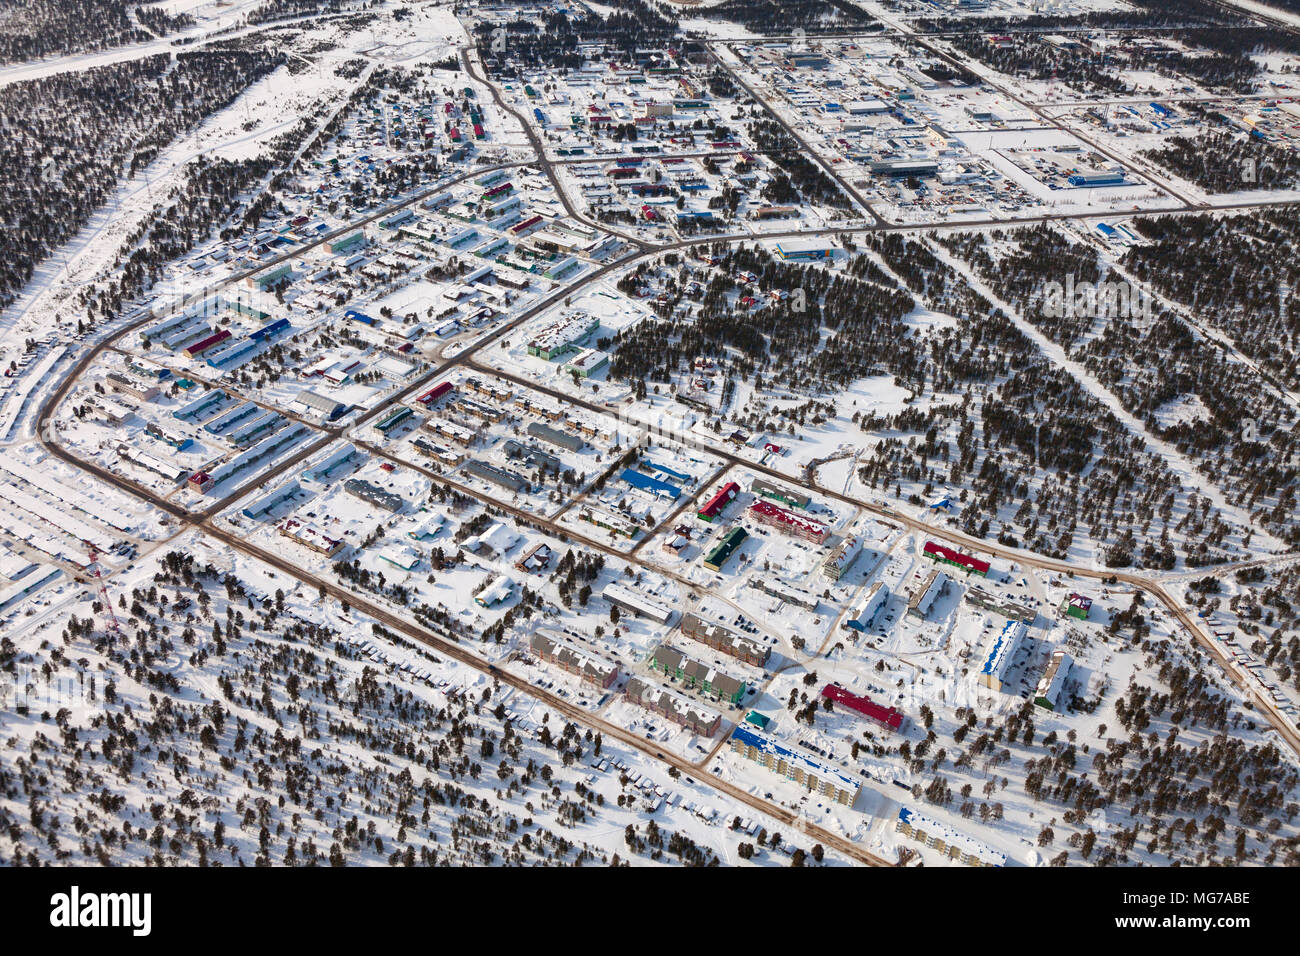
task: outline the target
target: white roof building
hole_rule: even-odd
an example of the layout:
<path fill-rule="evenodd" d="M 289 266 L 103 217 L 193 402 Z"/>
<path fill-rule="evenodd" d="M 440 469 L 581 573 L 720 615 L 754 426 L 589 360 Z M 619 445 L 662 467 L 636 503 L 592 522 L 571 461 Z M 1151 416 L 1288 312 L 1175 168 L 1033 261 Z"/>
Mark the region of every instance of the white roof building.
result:
<path fill-rule="evenodd" d="M 909 598 L 907 613 L 915 617 L 924 618 L 938 596 L 942 594 L 948 583 L 948 578 L 944 572 L 936 568 L 930 570 L 923 579 L 915 582 Z"/>
<path fill-rule="evenodd" d="M 906 807 L 900 807 L 896 828 L 900 832 L 939 851 L 943 855 L 969 865 L 1003 867 L 1006 863 L 1006 855 L 967 835 L 960 832 L 949 826 Z"/>
<path fill-rule="evenodd" d="M 825 561 L 822 567 L 822 575 L 829 580 L 836 581 L 853 565 L 862 549 L 862 540 L 860 535 L 852 534 L 843 539 L 840 544 Z"/>
<path fill-rule="evenodd" d="M 1052 653 L 1051 659 L 1038 684 L 1035 693 L 1035 702 L 1052 710 L 1056 710 L 1059 706 L 1062 694 L 1070 671 L 1073 665 L 1073 656 L 1062 650 L 1057 650 Z"/>
<path fill-rule="evenodd" d="M 431 512 L 426 519 L 416 528 L 407 533 L 410 538 L 416 541 L 422 541 L 430 539 L 436 536 L 445 524 L 445 517 L 439 512 Z"/>
<path fill-rule="evenodd" d="M 673 614 L 672 609 L 651 599 L 647 596 L 617 583 L 612 583 L 603 588 L 602 597 L 612 604 L 645 617 L 659 624 L 666 624 Z"/>
<path fill-rule="evenodd" d="M 407 544 L 394 542 L 386 545 L 378 552 L 378 558 L 404 571 L 411 571 L 417 566 L 421 558 L 421 552 Z"/>
<path fill-rule="evenodd" d="M 496 554 L 502 554 L 509 550 L 520 540 L 521 536 L 500 522 L 495 522 L 480 534 L 465 543 L 465 547 L 470 550 L 476 552 L 484 545 Z"/>
<path fill-rule="evenodd" d="M 844 626 L 858 630 L 866 630 L 889 598 L 890 592 L 883 582 L 877 581 L 868 589 L 866 594 L 850 612 L 844 621 Z"/>
<path fill-rule="evenodd" d="M 507 576 L 501 575 L 491 581 L 475 598 L 475 602 L 487 609 L 503 602 L 509 598 L 513 590 L 513 582 Z"/>

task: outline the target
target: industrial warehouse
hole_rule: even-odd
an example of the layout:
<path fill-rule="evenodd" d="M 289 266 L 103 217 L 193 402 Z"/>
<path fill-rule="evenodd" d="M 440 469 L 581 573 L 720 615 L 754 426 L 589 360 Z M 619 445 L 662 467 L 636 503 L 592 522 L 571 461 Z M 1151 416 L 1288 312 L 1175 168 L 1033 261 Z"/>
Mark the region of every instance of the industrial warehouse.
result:
<path fill-rule="evenodd" d="M 673 614 L 671 609 L 648 597 L 620 584 L 612 583 L 604 588 L 601 595 L 610 604 L 637 615 L 642 616 L 660 625 L 667 624 Z"/>

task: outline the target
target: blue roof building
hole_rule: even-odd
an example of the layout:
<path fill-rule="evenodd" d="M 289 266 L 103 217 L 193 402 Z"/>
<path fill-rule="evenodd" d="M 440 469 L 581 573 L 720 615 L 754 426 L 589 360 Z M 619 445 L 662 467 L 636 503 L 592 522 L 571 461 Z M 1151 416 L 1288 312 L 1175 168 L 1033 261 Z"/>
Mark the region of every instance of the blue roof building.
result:
<path fill-rule="evenodd" d="M 785 747 L 774 740 L 744 726 L 737 725 L 730 739 L 730 750 L 800 784 L 810 791 L 818 792 L 843 805 L 850 806 L 855 802 L 861 785 L 856 779 L 840 769 L 821 763 L 811 756 Z"/>
<path fill-rule="evenodd" d="M 289 328 L 290 324 L 287 318 L 280 318 L 264 326 L 260 329 L 250 334 L 249 338 L 256 341 L 267 340 L 277 335 L 281 332 Z"/>
<path fill-rule="evenodd" d="M 1009 620 L 994 639 L 978 674 L 978 683 L 1001 692 L 1017 648 L 1027 629 L 1023 621 Z"/>
<path fill-rule="evenodd" d="M 659 476 L 675 480 L 680 483 L 685 484 L 690 482 L 690 476 L 658 464 L 647 459 L 642 465 L 654 472 Z"/>
<path fill-rule="evenodd" d="M 681 490 L 676 486 L 645 474 L 634 469 L 626 469 L 621 476 L 622 480 L 634 488 L 647 491 L 657 496 L 664 496 L 676 499 L 680 496 Z"/>

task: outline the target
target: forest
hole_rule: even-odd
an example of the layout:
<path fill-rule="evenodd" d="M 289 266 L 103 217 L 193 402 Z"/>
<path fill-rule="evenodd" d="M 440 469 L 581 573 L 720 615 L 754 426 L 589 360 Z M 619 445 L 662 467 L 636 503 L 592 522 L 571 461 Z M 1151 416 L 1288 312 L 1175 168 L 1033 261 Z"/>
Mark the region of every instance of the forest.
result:
<path fill-rule="evenodd" d="M 667 301 L 659 303 L 661 321 L 645 323 L 620 337 L 611 376 L 663 391 L 699 357 L 713 358 L 732 379 L 752 383 L 754 398 L 730 416 L 746 428 L 796 434 L 837 414 L 834 398 L 858 378 L 885 375 L 909 391 L 909 408 L 893 416 L 846 410 L 865 438 L 858 476 L 868 488 L 919 502 L 938 487 L 960 499 L 962 531 L 1064 558 L 1080 534 L 1108 543 L 1103 558 L 1110 567 L 1172 568 L 1180 554 L 1192 566 L 1224 560 L 1222 547 L 1232 532 L 1209 500 L 1184 487 L 1165 462 L 1126 429 L 1106 407 L 1039 351 L 1018 329 L 923 243 L 891 234 L 872 238 L 843 274 L 785 263 L 750 247 L 716 247 L 717 273 L 668 266 Z M 770 289 L 803 289 L 808 308 L 794 313 L 789 300 L 754 310 L 738 304 L 737 271 L 757 274 L 749 294 L 761 297 Z M 921 306 L 958 318 L 921 336 L 905 320 Z M 767 398 L 781 392 L 805 397 L 803 404 L 776 408 Z M 696 300 L 685 298 L 692 281 L 703 286 Z M 692 306 L 685 316 L 676 309 L 684 300 Z"/>
<path fill-rule="evenodd" d="M 48 726 L 23 747 L 16 736 L 5 741 L 11 759 L 0 771 L 0 793 L 6 805 L 28 807 L 23 818 L 0 807 L 0 856 L 13 867 L 52 863 L 226 866 L 309 866 L 622 865 L 632 857 L 696 866 L 718 865 L 717 852 L 654 820 L 624 826 L 619 852 L 584 841 L 583 831 L 640 802 L 623 774 L 615 804 L 585 785 L 586 760 L 603 753 L 600 733 L 545 716 L 539 732 L 520 732 L 507 715 L 501 685 L 440 691 L 414 678 L 372 664 L 358 645 L 334 628 L 302 618 L 294 607 L 325 599 L 300 585 L 261 595 L 234 575 L 177 550 L 164 554 L 152 582 L 117 596 L 124 634 L 113 639 L 91 618 L 72 618 L 60 635 L 29 655 L 0 637 L 0 669 L 33 682 L 15 706 Z M 344 602 L 341 613 L 361 637 L 401 647 L 431 667 L 442 663 L 434 654 L 380 625 L 359 620 Z M 77 710 L 53 704 L 37 684 L 76 687 Z"/>
<path fill-rule="evenodd" d="M 1192 136 L 1170 138 L 1163 146 L 1143 151 L 1140 155 L 1156 163 L 1171 173 L 1213 194 L 1261 189 L 1288 190 L 1300 187 L 1300 156 L 1291 150 L 1226 127 L 1227 120 L 1220 113 L 1205 117 L 1205 121 L 1226 125 L 1200 130 Z"/>
<path fill-rule="evenodd" d="M 181 29 L 192 24 L 192 19 L 185 15 L 171 16 L 158 9 L 148 9 L 126 0 L 0 0 L 0 63 L 32 60 L 54 55 L 97 51 L 129 43 L 143 42 Z"/>
<path fill-rule="evenodd" d="M 753 33 L 762 34 L 789 34 L 796 29 L 810 35 L 825 33 L 852 31 L 858 32 L 882 29 L 882 25 L 849 0 L 734 0 L 726 0 L 719 4 L 705 8 L 699 12 L 711 19 L 721 19 L 740 24 Z"/>
<path fill-rule="evenodd" d="M 1170 442 L 1195 463 L 1203 479 L 1222 489 L 1228 501 L 1249 510 L 1257 524 L 1293 546 L 1300 538 L 1296 504 L 1300 435 L 1296 429 L 1296 410 L 1278 387 L 1260 387 L 1268 381 L 1225 347 L 1201 334 L 1196 323 L 1215 326 L 1223 299 L 1208 308 L 1187 303 L 1186 311 L 1157 304 L 1150 322 L 1123 315 L 1099 316 L 1080 314 L 1066 320 L 1043 314 L 1043 289 L 1046 283 L 1060 280 L 1070 268 L 1080 269 L 1076 282 L 1103 272 L 1095 248 L 1072 240 L 1048 225 L 988 236 L 953 234 L 944 243 L 1028 320 L 1088 369 L 1150 432 Z M 1170 267 L 1163 285 L 1177 302 L 1187 292 Z M 1190 418 L 1169 418 L 1164 414 L 1171 405 L 1190 403 L 1200 413 Z M 1135 252 L 1133 261 L 1148 260 L 1135 271 L 1148 275 L 1154 270 L 1146 252 Z M 989 239 L 1014 243 L 994 256 L 988 251 Z M 1257 308 L 1276 308 L 1276 291 Z M 1194 255 L 1204 256 L 1204 249 L 1196 246 Z M 1148 224 L 1154 234 L 1164 227 Z M 1236 268 L 1250 268 L 1239 259 Z"/>
<path fill-rule="evenodd" d="M 1195 81 L 1208 89 L 1226 93 L 1251 93 L 1261 67 L 1248 55 L 1261 49 L 1291 50 L 1296 38 L 1282 33 L 1246 37 L 1239 30 L 1180 33 L 1180 42 L 1209 48 L 1193 54 L 1166 46 L 1151 48 L 1123 42 L 1114 51 L 1096 52 L 1086 47 L 1064 47 L 1049 42 L 1040 35 L 1019 33 L 1013 36 L 1009 45 L 991 45 L 983 34 L 958 34 L 948 39 L 956 49 L 1004 73 L 1036 80 L 1054 80 L 1075 86 L 1087 92 L 1100 91 L 1112 93 L 1138 92 L 1119 72 L 1123 69 L 1150 71 L 1162 75 Z M 1225 42 L 1225 36 L 1242 42 Z"/>
<path fill-rule="evenodd" d="M 131 177 L 148 166 L 169 143 L 230 103 L 250 85 L 276 68 L 282 59 L 263 50 L 230 47 L 147 58 L 0 87 L 0 122 L 8 132 L 0 141 L 0 218 L 7 226 L 8 254 L 0 268 L 0 309 L 12 303 L 15 295 L 31 278 L 38 263 L 85 226 L 93 212 L 110 199 L 122 177 Z"/>
<path fill-rule="evenodd" d="M 547 11 L 540 22 L 520 17 L 499 28 L 488 23 L 478 23 L 473 30 L 480 53 L 486 64 L 502 77 L 519 77 L 523 70 L 539 68 L 578 69 L 586 59 L 578 50 L 579 43 L 600 42 L 629 56 L 644 48 L 660 46 L 678 36 L 678 22 L 671 10 L 650 0 L 626 0 L 621 6 L 607 16 L 594 12 L 580 12 L 576 9 Z M 496 34 L 496 30 L 505 30 L 504 35 Z"/>

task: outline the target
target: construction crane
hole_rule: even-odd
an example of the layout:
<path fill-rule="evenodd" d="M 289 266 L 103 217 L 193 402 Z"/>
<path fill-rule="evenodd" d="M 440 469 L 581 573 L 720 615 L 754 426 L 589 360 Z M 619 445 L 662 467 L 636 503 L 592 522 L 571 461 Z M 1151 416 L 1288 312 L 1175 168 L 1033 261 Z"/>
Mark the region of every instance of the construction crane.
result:
<path fill-rule="evenodd" d="M 89 561 L 87 569 L 93 577 L 97 586 L 101 604 L 104 610 L 106 633 L 115 635 L 121 633 L 121 629 L 113 609 L 106 585 L 102 577 L 98 561 L 99 553 L 95 545 L 89 541 L 82 541 L 88 552 Z"/>

